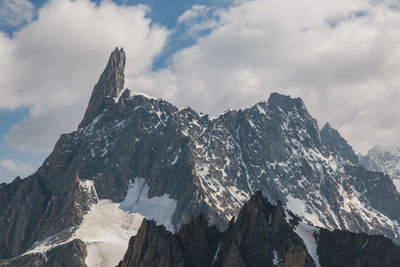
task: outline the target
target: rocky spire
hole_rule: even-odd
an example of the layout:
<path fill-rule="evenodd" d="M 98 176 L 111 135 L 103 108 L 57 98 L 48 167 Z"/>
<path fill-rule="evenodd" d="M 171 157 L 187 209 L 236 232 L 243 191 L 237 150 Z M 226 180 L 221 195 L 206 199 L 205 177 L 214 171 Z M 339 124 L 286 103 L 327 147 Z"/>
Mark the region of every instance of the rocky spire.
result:
<path fill-rule="evenodd" d="M 87 125 L 99 114 L 106 108 L 115 102 L 112 98 L 118 97 L 120 93 L 124 86 L 124 71 L 126 59 L 126 55 L 122 47 L 121 49 L 116 48 L 111 54 L 108 63 L 99 80 L 93 89 L 91 97 L 86 111 L 83 119 L 79 126 L 79 128 L 85 127 Z"/>
<path fill-rule="evenodd" d="M 351 162 L 356 165 L 358 165 L 358 157 L 355 153 L 353 149 L 347 142 L 340 134 L 336 129 L 333 129 L 329 123 L 326 123 L 324 127 L 321 129 L 320 133 L 321 139 L 324 145 L 331 151 L 345 158 Z"/>

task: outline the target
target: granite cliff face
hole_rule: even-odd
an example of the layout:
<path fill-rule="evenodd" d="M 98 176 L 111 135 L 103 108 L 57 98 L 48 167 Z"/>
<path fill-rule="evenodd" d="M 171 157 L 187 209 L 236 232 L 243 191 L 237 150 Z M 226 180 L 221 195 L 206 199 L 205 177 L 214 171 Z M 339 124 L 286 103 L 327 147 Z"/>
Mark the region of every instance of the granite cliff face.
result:
<path fill-rule="evenodd" d="M 39 241 L 56 234 L 60 236 L 69 237 L 76 226 L 80 224 L 83 215 L 93 201 L 92 196 L 86 192 L 85 188 L 81 184 L 77 175 L 59 180 L 57 176 L 43 177 L 39 172 L 23 180 L 18 178 L 8 185 L 4 184 L 0 184 L 0 200 L 2 209 L 0 211 L 0 258 L 11 258 L 24 252 L 31 247 L 34 242 Z M 51 182 L 45 178 L 55 179 Z"/>
<path fill-rule="evenodd" d="M 355 153 L 353 149 L 347 142 L 340 134 L 337 130 L 332 128 L 329 123 L 326 123 L 324 127 L 321 129 L 320 133 L 321 139 L 324 145 L 332 152 L 337 154 L 343 158 L 348 160 L 352 163 L 356 165 L 358 165 L 358 157 Z"/>
<path fill-rule="evenodd" d="M 118 266 L 120 267 L 147 266 L 192 266 L 196 267 L 217 266 L 273 266 L 274 262 L 280 266 L 315 266 L 314 262 L 302 240 L 293 230 L 291 225 L 285 219 L 285 214 L 280 202 L 277 206 L 273 206 L 262 196 L 261 192 L 257 192 L 242 208 L 236 221 L 232 220 L 227 230 L 220 233 L 215 226 L 209 227 L 205 217 L 201 215 L 191 220 L 189 224 L 184 224 L 177 234 L 168 233 L 163 226 L 156 226 L 154 221 L 144 220 L 136 236 L 131 238 L 129 247 L 123 259 Z"/>
<path fill-rule="evenodd" d="M 40 243 L 50 244 L 47 248 L 55 248 L 51 244 L 68 242 L 95 205 L 107 199 L 114 202 L 106 207 L 116 207 L 113 214 L 117 214 L 124 205 L 115 204 L 126 200 L 133 187 L 140 191 L 138 196 L 153 199 L 170 199 L 173 203 L 171 223 L 176 230 L 202 212 L 211 224 L 216 224 L 219 230 L 225 230 L 231 220 L 253 193 L 259 190 L 274 204 L 280 199 L 285 206 L 306 223 L 329 229 L 345 229 L 358 232 L 381 233 L 399 243 L 400 196 L 390 177 L 382 173 L 368 171 L 352 162 L 353 158 L 341 152 L 350 150 L 332 129 L 320 132 L 316 122 L 308 112 L 301 99 L 273 93 L 266 102 L 260 102 L 250 108 L 225 113 L 216 118 L 199 114 L 190 108 L 177 108 L 166 101 L 123 89 L 124 81 L 125 52 L 121 49 L 115 49 L 91 96 L 84 118 L 76 131 L 61 135 L 52 152 L 35 174 L 24 179 L 17 179 L 11 183 L 0 185 L 0 226 L 0 258 L 6 259 L 15 257 L 33 249 Z M 129 203 L 134 209 L 128 209 L 130 213 L 140 211 L 136 203 Z M 215 243 L 203 245 L 214 250 Z M 124 221 L 123 227 L 129 227 L 129 223 Z M 151 219 L 156 214 L 145 214 Z M 162 240 L 170 240 L 167 234 Z M 236 253 L 233 247 L 230 253 Z"/>
<path fill-rule="evenodd" d="M 400 247 L 395 245 L 392 241 L 382 236 L 371 236 L 364 234 L 357 234 L 341 230 L 330 231 L 313 227 L 300 223 L 297 218 L 285 214 L 280 202 L 275 206 L 271 205 L 258 191 L 242 208 L 236 221 L 232 220 L 227 230 L 221 233 L 214 227 L 208 226 L 205 217 L 201 215 L 182 227 L 176 235 L 167 231 L 161 226 L 156 226 L 153 221 L 144 220 L 136 237 L 132 237 L 127 251 L 123 260 L 119 263 L 118 267 L 183 266 L 291 266 L 341 266 L 345 267 L 366 266 L 400 266 Z"/>
<path fill-rule="evenodd" d="M 0 260 L 0 267 L 16 267 L 20 266 L 41 267 L 63 267 L 67 266 L 82 267 L 87 267 L 85 260 L 87 255 L 86 246 L 82 241 L 78 239 L 56 247 L 50 250 L 45 253 L 35 253 L 23 255 L 19 257 L 9 260 Z"/>
<path fill-rule="evenodd" d="M 98 82 L 95 86 L 92 92 L 86 112 L 84 118 L 80 124 L 79 128 L 86 126 L 91 122 L 92 122 L 96 115 L 111 107 L 114 102 L 112 98 L 118 98 L 121 91 L 124 87 L 124 70 L 126 61 L 126 57 L 125 53 L 121 47 L 120 51 L 117 47 L 110 56 L 108 63 L 100 78 Z"/>

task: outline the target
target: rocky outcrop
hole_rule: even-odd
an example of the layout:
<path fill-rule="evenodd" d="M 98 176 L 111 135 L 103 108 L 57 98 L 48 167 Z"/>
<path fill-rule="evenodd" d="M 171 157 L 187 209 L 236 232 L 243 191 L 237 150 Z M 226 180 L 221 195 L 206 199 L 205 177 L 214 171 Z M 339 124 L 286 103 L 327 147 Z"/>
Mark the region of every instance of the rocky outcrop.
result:
<path fill-rule="evenodd" d="M 215 226 L 209 227 L 205 218 L 202 214 L 182 227 L 177 234 L 168 233 L 163 226 L 155 226 L 154 222 L 144 220 L 137 236 L 131 238 L 128 250 L 119 265 L 120 267 L 131 266 L 240 266 L 271 266 L 275 263 L 281 266 L 315 266 L 303 242 L 293 231 L 292 227 L 286 222 L 284 212 L 280 202 L 278 206 L 273 206 L 262 196 L 261 192 L 257 192 L 245 205 L 241 211 L 236 222 L 233 218 L 226 232 L 219 233 Z"/>
<path fill-rule="evenodd" d="M 23 180 L 19 179 L 14 180 L 11 184 L 0 184 L 0 197 L 2 210 L 0 208 L 0 258 L 11 258 L 24 252 L 31 247 L 34 242 L 42 240 L 53 235 L 57 235 L 67 240 L 71 235 L 73 227 L 80 223 L 84 214 L 88 209 L 93 200 L 80 183 L 79 178 L 76 176 L 69 179 L 58 180 L 58 183 L 48 184 L 39 174 L 36 174 Z"/>
<path fill-rule="evenodd" d="M 66 266 L 87 267 L 85 260 L 87 253 L 86 246 L 79 238 L 67 243 L 54 248 L 50 250 L 43 254 L 41 253 L 35 253 L 23 255 L 6 261 L 0 261 L 0 267 L 16 267 L 20 266 L 43 267 L 62 267 Z"/>
<path fill-rule="evenodd" d="M 400 266 L 400 247 L 393 244 L 393 242 L 383 236 L 375 235 L 358 234 L 345 231 L 334 230 L 333 232 L 321 229 L 319 233 L 318 250 L 319 258 L 321 266 L 328 267 L 361 267 L 392 266 Z"/>
<path fill-rule="evenodd" d="M 124 257 L 123 261 L 119 263 L 118 267 L 148 266 L 179 267 L 186 266 L 184 262 L 181 248 L 178 240 L 175 235 L 167 231 L 164 226 L 156 226 L 155 222 L 144 219 L 140 228 L 136 236 L 130 238 L 128 250 Z"/>
<path fill-rule="evenodd" d="M 347 142 L 340 134 L 337 130 L 332 128 L 329 123 L 326 123 L 320 132 L 321 139 L 324 145 L 332 152 L 337 154 L 343 158 L 348 160 L 353 163 L 353 164 L 358 165 L 358 157 L 355 153 L 353 149 Z"/>
<path fill-rule="evenodd" d="M 115 102 L 113 98 L 119 97 L 120 93 L 124 86 L 124 71 L 126 60 L 126 56 L 123 48 L 120 49 L 116 48 L 111 54 L 107 65 L 105 69 L 101 75 L 99 81 L 95 86 L 92 92 L 86 112 L 84 118 L 78 127 L 81 128 L 89 124 L 98 115 L 104 110 L 110 107 Z"/>
<path fill-rule="evenodd" d="M 237 219 L 232 219 L 227 230 L 222 233 L 218 232 L 215 227 L 208 227 L 204 216 L 200 216 L 194 219 L 187 225 L 183 225 L 178 234 L 169 233 L 162 227 L 157 227 L 154 222 L 144 221 L 136 237 L 132 237 L 128 250 L 118 266 L 205 266 L 276 266 L 299 267 L 308 266 L 339 267 L 384 266 L 391 267 L 400 266 L 400 247 L 394 244 L 390 239 L 377 235 L 356 234 L 348 231 L 338 230 L 330 231 L 300 224 L 297 218 L 285 214 L 280 202 L 276 206 L 272 205 L 262 196 L 261 192 L 256 192 L 241 210 Z M 138 258 L 138 254 L 147 256 Z M 161 236 L 162 242 L 157 239 Z M 168 256 L 164 255 L 168 251 Z"/>

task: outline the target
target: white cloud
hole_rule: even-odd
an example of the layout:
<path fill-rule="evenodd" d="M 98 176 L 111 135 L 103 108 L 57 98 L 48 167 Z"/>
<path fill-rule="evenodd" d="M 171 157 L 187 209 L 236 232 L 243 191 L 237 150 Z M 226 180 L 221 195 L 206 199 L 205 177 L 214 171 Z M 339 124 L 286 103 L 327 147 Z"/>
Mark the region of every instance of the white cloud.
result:
<path fill-rule="evenodd" d="M 0 169 L 4 168 L 6 172 L 10 173 L 10 177 L 12 176 L 11 175 L 24 177 L 31 174 L 35 171 L 35 169 L 32 163 L 28 161 L 14 160 L 9 159 L 5 159 L 0 161 Z M 6 177 L 0 177 L 0 183 L 3 182 L 9 182 L 7 181 L 1 181 Z"/>
<path fill-rule="evenodd" d="M 6 25 L 10 27 L 17 27 L 25 23 L 29 23 L 33 18 L 35 14 L 35 8 L 32 3 L 27 0 L 0 0 L 0 25 Z"/>
<path fill-rule="evenodd" d="M 200 111 L 218 113 L 228 108 L 236 108 L 248 106 L 265 99 L 274 91 L 302 97 L 312 114 L 322 123 L 329 121 L 341 132 L 358 151 L 364 152 L 375 144 L 399 144 L 400 120 L 398 115 L 400 100 L 400 49 L 398 45 L 400 41 L 400 12 L 393 8 L 393 1 L 375 2 L 364 0 L 347 1 L 275 0 L 255 0 L 251 1 L 236 1 L 234 6 L 228 9 L 215 10 L 211 21 L 201 21 L 192 27 L 201 27 L 205 24 L 214 26 L 208 35 L 199 37 L 195 45 L 177 52 L 173 58 L 173 64 L 163 71 L 161 79 L 158 74 L 148 74 L 159 82 L 148 83 L 148 93 L 159 92 L 168 76 L 168 88 L 174 88 L 174 95 L 167 98 L 180 105 L 189 105 Z M 146 84 L 135 81 L 145 88 Z"/>
<path fill-rule="evenodd" d="M 13 126 L 6 137 L 6 142 L 14 147 L 33 152 L 42 152 L 50 150 L 61 133 L 71 131 L 76 128 L 84 113 L 91 91 L 107 62 L 110 53 L 116 46 L 123 47 L 128 52 L 126 71 L 127 76 L 149 71 L 154 57 L 161 52 L 169 33 L 167 29 L 151 23 L 149 19 L 145 18 L 146 10 L 145 6 L 119 6 L 110 1 L 104 1 L 98 6 L 88 0 L 73 1 L 69 0 L 51 0 L 39 11 L 37 19 L 18 32 L 11 38 L 0 34 L 0 71 L 8 75 L 0 75 L 0 109 L 13 109 L 25 106 L 31 107 L 29 116 L 18 124 Z"/>
<path fill-rule="evenodd" d="M 183 14 L 178 17 L 178 23 L 189 23 L 201 16 L 204 16 L 206 13 L 208 9 L 205 5 L 193 5 L 190 9 L 184 12 Z"/>
<path fill-rule="evenodd" d="M 322 123 L 328 121 L 340 131 L 358 151 L 364 151 L 376 144 L 399 144 L 400 118 L 397 114 L 400 101 L 400 47 L 400 15 L 393 1 L 380 1 L 356 0 L 352 1 L 270 0 L 234 1 L 234 5 L 227 9 L 210 9 L 202 6 L 195 6 L 180 17 L 179 21 L 186 26 L 190 34 L 202 32 L 195 45 L 176 52 L 167 68 L 155 72 L 151 71 L 152 60 L 162 49 L 166 42 L 169 31 L 152 24 L 145 17 L 145 7 L 122 7 L 106 1 L 98 7 L 88 1 L 53 0 L 40 10 L 38 20 L 31 23 L 12 39 L 0 34 L 0 72 L 8 74 L 0 76 L 0 108 L 11 109 L 31 105 L 31 115 L 13 127 L 7 137 L 8 143 L 28 151 L 49 150 L 55 142 L 59 134 L 74 129 L 82 117 L 92 88 L 104 67 L 110 51 L 116 46 L 124 46 L 127 56 L 127 87 L 164 98 L 180 106 L 191 106 L 200 111 L 216 114 L 228 108 L 237 108 L 249 106 L 261 100 L 266 100 L 272 91 L 276 91 L 302 97 L 312 114 Z"/>

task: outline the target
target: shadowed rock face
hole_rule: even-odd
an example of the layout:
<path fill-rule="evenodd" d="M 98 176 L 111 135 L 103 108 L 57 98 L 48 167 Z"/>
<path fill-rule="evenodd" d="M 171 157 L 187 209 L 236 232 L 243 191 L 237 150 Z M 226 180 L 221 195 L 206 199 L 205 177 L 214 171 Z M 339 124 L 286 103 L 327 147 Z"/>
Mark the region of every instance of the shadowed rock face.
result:
<path fill-rule="evenodd" d="M 84 118 L 78 127 L 81 128 L 87 126 L 93 119 L 105 109 L 109 108 L 114 102 L 113 98 L 117 98 L 124 86 L 124 71 L 126 60 L 126 56 L 123 48 L 120 49 L 116 48 L 111 54 L 107 65 L 105 69 L 101 75 L 98 82 L 93 89 L 92 93 Z"/>
<path fill-rule="evenodd" d="M 329 124 L 330 123 L 326 123 L 324 127 L 321 129 L 320 133 L 321 139 L 324 145 L 331 151 L 345 159 L 349 160 L 352 164 L 358 165 L 358 157 L 355 153 L 353 149 L 347 142 L 340 134 L 337 130 L 333 129 Z"/>
<path fill-rule="evenodd" d="M 214 227 L 208 227 L 205 217 L 201 215 L 182 227 L 177 234 L 168 233 L 163 226 L 155 226 L 155 222 L 144 220 L 136 238 L 132 237 L 127 252 L 118 267 L 151 266 L 244 266 L 300 266 L 317 266 L 302 240 L 298 235 L 298 227 L 305 227 L 298 224 L 298 218 L 291 218 L 288 223 L 280 202 L 275 206 L 269 204 L 267 200 L 263 198 L 261 192 L 257 192 L 242 208 L 236 221 L 232 220 L 227 230 L 221 233 Z M 390 239 L 376 235 L 357 234 L 340 230 L 329 231 L 324 229 L 317 229 L 313 237 L 318 266 L 335 266 L 350 267 L 373 266 L 400 266 L 400 247 L 394 244 Z"/>
<path fill-rule="evenodd" d="M 379 235 L 375 235 L 357 234 L 346 231 L 342 231 L 336 230 L 331 232 L 321 228 L 319 236 L 318 250 L 321 266 L 331 267 L 345 267 L 349 266 L 358 267 L 389 266 L 400 266 L 400 247 L 393 244 L 393 242 L 389 239 Z"/>
<path fill-rule="evenodd" d="M 232 220 L 227 230 L 220 234 L 215 226 L 208 226 L 206 219 L 203 215 L 199 215 L 188 224 L 182 226 L 177 234 L 168 233 L 163 226 L 155 226 L 154 222 L 144 220 L 138 234 L 131 238 L 128 250 L 119 265 L 120 267 L 141 266 L 192 266 L 196 267 L 217 266 L 273 266 L 274 257 L 281 259 L 280 266 L 315 266 L 302 241 L 293 231 L 291 226 L 286 222 L 282 206 L 272 206 L 262 196 L 261 192 L 257 192 L 242 208 L 236 221 Z"/>
<path fill-rule="evenodd" d="M 83 215 L 93 201 L 81 185 L 77 176 L 62 180 L 52 186 L 44 182 L 40 175 L 36 174 L 23 180 L 17 179 L 10 184 L 0 184 L 1 206 L 0 215 L 2 219 L 0 222 L 0 258 L 10 258 L 22 253 L 30 247 L 35 241 L 42 240 L 47 237 L 58 233 L 67 239 L 71 234 L 70 229 L 81 222 Z"/>
<path fill-rule="evenodd" d="M 3 267 L 26 266 L 37 267 L 62 267 L 66 266 L 87 267 L 85 263 L 85 259 L 87 255 L 86 245 L 80 240 L 77 239 L 57 247 L 48 251 L 44 254 L 38 253 L 24 255 L 7 261 L 0 261 L 0 266 Z"/>

